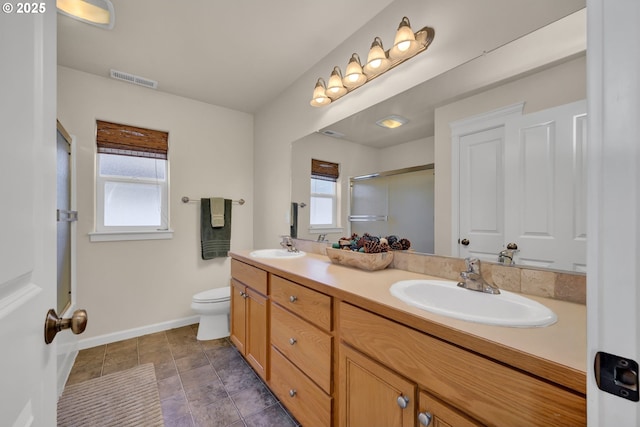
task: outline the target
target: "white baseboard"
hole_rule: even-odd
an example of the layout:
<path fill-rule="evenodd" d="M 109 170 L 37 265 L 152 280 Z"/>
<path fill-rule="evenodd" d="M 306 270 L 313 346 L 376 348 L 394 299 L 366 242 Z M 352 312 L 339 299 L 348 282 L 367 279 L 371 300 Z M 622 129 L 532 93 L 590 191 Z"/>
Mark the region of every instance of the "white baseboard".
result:
<path fill-rule="evenodd" d="M 78 354 L 78 346 L 77 342 L 72 342 L 74 343 L 59 346 L 59 351 L 57 357 L 57 395 L 59 398 L 63 391 L 76 358 Z M 61 352 L 60 347 L 64 347 Z"/>
<path fill-rule="evenodd" d="M 198 323 L 199 319 L 198 315 L 188 317 L 136 328 L 84 339 L 80 339 L 78 344 L 80 350 L 107 344 L 119 341 L 137 337 L 149 334 Z"/>

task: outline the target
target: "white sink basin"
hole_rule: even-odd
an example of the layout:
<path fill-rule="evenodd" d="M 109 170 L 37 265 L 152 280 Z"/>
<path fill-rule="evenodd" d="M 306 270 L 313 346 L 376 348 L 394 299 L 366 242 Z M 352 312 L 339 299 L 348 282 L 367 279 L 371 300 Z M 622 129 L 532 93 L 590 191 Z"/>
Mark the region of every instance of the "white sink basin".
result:
<path fill-rule="evenodd" d="M 501 290 L 501 294 L 494 295 L 466 289 L 457 286 L 456 282 L 432 280 L 407 280 L 397 282 L 391 286 L 390 291 L 392 295 L 408 304 L 427 311 L 467 321 L 486 324 L 513 327 L 539 327 L 548 326 L 558 321 L 555 313 L 545 306 L 535 301 L 515 293 Z"/>
<path fill-rule="evenodd" d="M 290 252 L 285 249 L 263 249 L 250 252 L 250 256 L 258 258 L 279 259 L 288 259 L 297 258 L 305 256 L 305 252 L 300 251 L 296 252 Z"/>

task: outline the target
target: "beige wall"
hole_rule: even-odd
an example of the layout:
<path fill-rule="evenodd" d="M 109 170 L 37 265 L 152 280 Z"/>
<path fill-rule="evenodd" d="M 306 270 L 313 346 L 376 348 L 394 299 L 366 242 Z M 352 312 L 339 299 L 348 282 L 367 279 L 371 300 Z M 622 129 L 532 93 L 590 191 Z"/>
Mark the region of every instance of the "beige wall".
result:
<path fill-rule="evenodd" d="M 77 252 L 77 307 L 87 309 L 89 318 L 88 327 L 81 340 L 121 333 L 125 331 L 193 316 L 190 306 L 192 294 L 206 289 L 228 285 L 230 276 L 229 259 L 202 260 L 200 256 L 199 225 L 199 203 L 181 203 L 182 195 L 194 198 L 213 196 L 247 200 L 245 206 L 233 205 L 231 249 L 246 249 L 252 246 L 253 169 L 253 119 L 251 115 L 202 103 L 114 80 L 58 67 L 58 118 L 68 131 L 77 138 L 77 197 L 79 214 Z M 90 242 L 87 234 L 94 230 L 95 119 L 169 131 L 170 188 L 170 226 L 174 231 L 173 239 L 159 240 L 110 242 Z"/>
<path fill-rule="evenodd" d="M 437 166 L 435 190 L 435 223 L 437 224 L 435 236 L 435 253 L 442 255 L 451 255 L 453 250 L 452 245 L 457 236 L 452 236 L 451 164 L 453 160 L 451 156 L 451 130 L 448 123 L 478 114 L 487 112 L 520 102 L 525 102 L 524 114 L 530 113 L 580 100 L 586 99 L 586 58 L 582 56 L 563 64 L 447 105 L 437 109 L 435 115 L 435 162 Z"/>

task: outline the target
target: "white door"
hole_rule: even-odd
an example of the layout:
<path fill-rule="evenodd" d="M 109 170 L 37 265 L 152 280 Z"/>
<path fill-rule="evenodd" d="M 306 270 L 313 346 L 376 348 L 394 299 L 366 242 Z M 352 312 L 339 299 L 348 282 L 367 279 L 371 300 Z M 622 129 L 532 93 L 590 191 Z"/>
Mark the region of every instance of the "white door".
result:
<path fill-rule="evenodd" d="M 518 133 L 505 144 L 505 244 L 512 242 L 517 244 L 519 251 L 516 255 L 517 264 L 554 269 L 585 272 L 586 268 L 586 101 L 580 101 L 521 116 L 512 122 Z"/>
<path fill-rule="evenodd" d="M 594 359 L 597 352 L 604 352 L 640 362 L 640 224 L 640 50 L 637 45 L 640 35 L 640 3 L 636 0 L 589 0 L 587 9 L 588 19 L 588 47 L 587 64 L 589 132 L 588 153 L 588 232 L 587 301 L 587 413 L 589 426 L 613 426 L 630 427 L 640 425 L 640 403 L 621 397 L 623 387 L 614 388 L 612 393 L 602 391 L 595 382 Z M 612 376 L 612 368 L 607 371 Z"/>
<path fill-rule="evenodd" d="M 51 426 L 56 424 L 56 344 L 46 345 L 44 341 L 44 322 L 47 311 L 56 305 L 56 92 L 56 10 L 54 1 L 44 1 L 45 13 L 18 14 L 16 2 L 5 3 L 0 18 L 0 70 L 0 129 L 2 133 L 0 149 L 0 339 L 1 346 L 0 357 L 0 426 Z"/>
<path fill-rule="evenodd" d="M 459 166 L 460 170 L 459 187 L 459 219 L 460 239 L 458 243 L 460 257 L 475 257 L 482 260 L 495 261 L 504 243 L 504 158 L 505 128 L 502 126 L 491 129 L 482 130 L 459 137 Z"/>

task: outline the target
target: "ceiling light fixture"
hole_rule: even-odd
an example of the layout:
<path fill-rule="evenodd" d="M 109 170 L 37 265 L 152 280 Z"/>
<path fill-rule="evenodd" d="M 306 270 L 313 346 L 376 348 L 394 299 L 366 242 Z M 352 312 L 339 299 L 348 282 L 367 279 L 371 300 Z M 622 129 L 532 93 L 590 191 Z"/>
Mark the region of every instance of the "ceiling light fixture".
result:
<path fill-rule="evenodd" d="M 401 116 L 396 115 L 392 115 L 376 121 L 376 124 L 382 127 L 390 129 L 394 129 L 403 125 L 407 123 L 409 120 Z"/>
<path fill-rule="evenodd" d="M 435 31 L 432 27 L 425 27 L 415 33 L 411 29 L 408 17 L 403 17 L 396 33 L 393 47 L 386 52 L 383 47 L 382 41 L 379 37 L 375 37 L 368 54 L 366 63 L 363 68 L 359 57 L 355 52 L 351 57 L 347 66 L 344 77 L 341 76 L 340 68 L 336 66 L 332 71 L 328 87 L 321 77 L 317 81 L 310 104 L 316 107 L 327 105 L 386 72 L 407 60 L 426 50 L 434 39 Z M 338 79 L 342 79 L 342 85 L 338 84 Z"/>
<path fill-rule="evenodd" d="M 83 22 L 106 29 L 113 29 L 115 22 L 115 14 L 113 5 L 110 0 L 57 0 L 56 3 L 58 12 L 62 14 Z"/>

